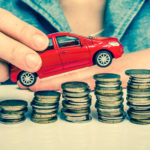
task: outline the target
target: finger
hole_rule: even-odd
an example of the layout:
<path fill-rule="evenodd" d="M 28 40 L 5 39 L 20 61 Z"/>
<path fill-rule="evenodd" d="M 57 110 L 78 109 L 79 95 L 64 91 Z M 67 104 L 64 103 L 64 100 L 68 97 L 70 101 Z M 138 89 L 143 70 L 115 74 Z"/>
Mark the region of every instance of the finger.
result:
<path fill-rule="evenodd" d="M 4 63 L 6 62 L 0 61 L 0 82 L 3 82 L 9 79 L 9 73 L 8 68 L 8 64 Z"/>
<path fill-rule="evenodd" d="M 24 86 L 19 82 L 21 81 L 17 81 L 18 86 L 22 89 L 27 89 L 29 88 Z"/>
<path fill-rule="evenodd" d="M 39 30 L 32 26 L 22 21 L 13 15 L 9 12 L 1 8 L 0 9 L 0 31 L 20 41 L 31 48 L 35 50 L 42 50 L 46 49 L 48 45 L 48 41 L 49 41 L 47 36 Z"/>
<path fill-rule="evenodd" d="M 0 33 L 0 57 L 5 60 L 9 62 L 19 68 L 26 71 L 32 72 L 36 72 L 41 66 L 41 59 L 39 55 L 34 51 L 28 47 L 8 37 L 2 33 Z"/>

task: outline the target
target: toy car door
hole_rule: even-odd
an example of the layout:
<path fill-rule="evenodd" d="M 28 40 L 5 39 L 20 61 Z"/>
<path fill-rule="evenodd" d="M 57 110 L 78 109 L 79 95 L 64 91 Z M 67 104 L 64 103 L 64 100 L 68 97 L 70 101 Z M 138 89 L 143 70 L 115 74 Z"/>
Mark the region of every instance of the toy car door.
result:
<path fill-rule="evenodd" d="M 42 59 L 42 68 L 40 69 L 40 73 L 42 77 L 49 73 L 59 71 L 63 69 L 63 65 L 60 59 L 60 57 L 57 50 L 56 50 L 51 37 L 50 39 L 49 37 L 49 44 L 48 48 L 44 51 L 45 52 L 39 53 Z"/>
<path fill-rule="evenodd" d="M 89 58 L 90 56 L 87 45 L 82 45 L 80 40 L 78 38 L 71 36 L 66 35 L 64 36 L 60 36 L 56 37 L 56 40 L 59 48 L 58 49 L 61 59 L 63 63 L 64 68 L 68 68 L 81 65 L 86 64 L 88 64 L 90 62 Z"/>

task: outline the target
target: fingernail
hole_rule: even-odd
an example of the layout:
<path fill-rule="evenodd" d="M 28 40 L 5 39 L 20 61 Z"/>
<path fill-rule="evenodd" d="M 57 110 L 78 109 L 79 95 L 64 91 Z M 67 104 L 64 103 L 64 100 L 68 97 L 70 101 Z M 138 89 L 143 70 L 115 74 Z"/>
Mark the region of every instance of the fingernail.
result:
<path fill-rule="evenodd" d="M 41 63 L 41 61 L 40 56 L 39 56 L 35 54 L 28 54 L 26 57 L 26 63 L 29 68 L 34 68 L 32 69 L 39 67 L 40 67 Z"/>
<path fill-rule="evenodd" d="M 46 48 L 47 44 L 47 40 L 46 36 L 43 35 L 43 34 L 35 33 L 37 34 L 33 35 L 33 42 L 36 47 L 37 48 L 42 49 Z"/>

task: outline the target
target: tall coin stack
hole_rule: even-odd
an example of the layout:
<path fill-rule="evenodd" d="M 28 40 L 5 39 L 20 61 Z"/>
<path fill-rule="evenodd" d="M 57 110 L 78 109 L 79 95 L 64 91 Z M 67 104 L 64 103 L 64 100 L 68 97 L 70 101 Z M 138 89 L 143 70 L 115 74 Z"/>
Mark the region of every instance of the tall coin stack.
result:
<path fill-rule="evenodd" d="M 120 78 L 120 75 L 109 73 L 101 73 L 103 74 L 98 74 L 94 75 L 95 83 L 96 84 L 95 89 L 95 93 L 97 100 L 95 106 L 97 110 L 98 114 L 98 120 L 105 123 L 118 123 L 124 120 L 125 118 L 125 114 L 123 104 L 123 100 L 124 102 L 122 95 L 123 95 Z"/>
<path fill-rule="evenodd" d="M 79 82 L 75 81 L 76 82 L 67 82 L 63 84 L 62 83 L 63 95 L 64 100 L 62 102 L 63 107 L 62 110 L 61 109 L 63 119 L 70 122 L 79 122 L 91 120 L 90 112 L 91 100 L 91 96 L 89 95 L 90 91 L 88 84 L 83 82 Z"/>
<path fill-rule="evenodd" d="M 27 105 L 28 105 L 26 101 L 22 100 L 5 100 L 0 102 L 1 114 L 1 122 L 7 124 L 18 123 L 24 121 L 26 119 L 25 114 L 26 113 L 28 109 L 27 110 Z"/>
<path fill-rule="evenodd" d="M 128 111 L 127 111 L 130 121 L 137 124 L 150 124 L 150 70 L 140 69 L 132 69 L 126 71 L 126 75 L 130 76 L 128 83 L 127 90 L 127 104 L 129 107 Z"/>
<path fill-rule="evenodd" d="M 40 92 L 35 92 L 33 100 L 31 103 L 32 109 L 31 120 L 34 122 L 44 124 L 54 122 L 57 120 L 57 116 L 59 103 L 60 97 L 60 93 L 55 91 L 38 91 Z"/>

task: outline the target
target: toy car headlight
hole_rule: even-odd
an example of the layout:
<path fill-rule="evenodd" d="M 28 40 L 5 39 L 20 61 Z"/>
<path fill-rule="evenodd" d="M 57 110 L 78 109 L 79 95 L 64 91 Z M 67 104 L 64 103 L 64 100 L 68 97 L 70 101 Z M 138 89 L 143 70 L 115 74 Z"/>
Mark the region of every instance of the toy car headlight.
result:
<path fill-rule="evenodd" d="M 114 46 L 118 46 L 121 45 L 117 42 L 109 42 L 110 45 Z"/>

